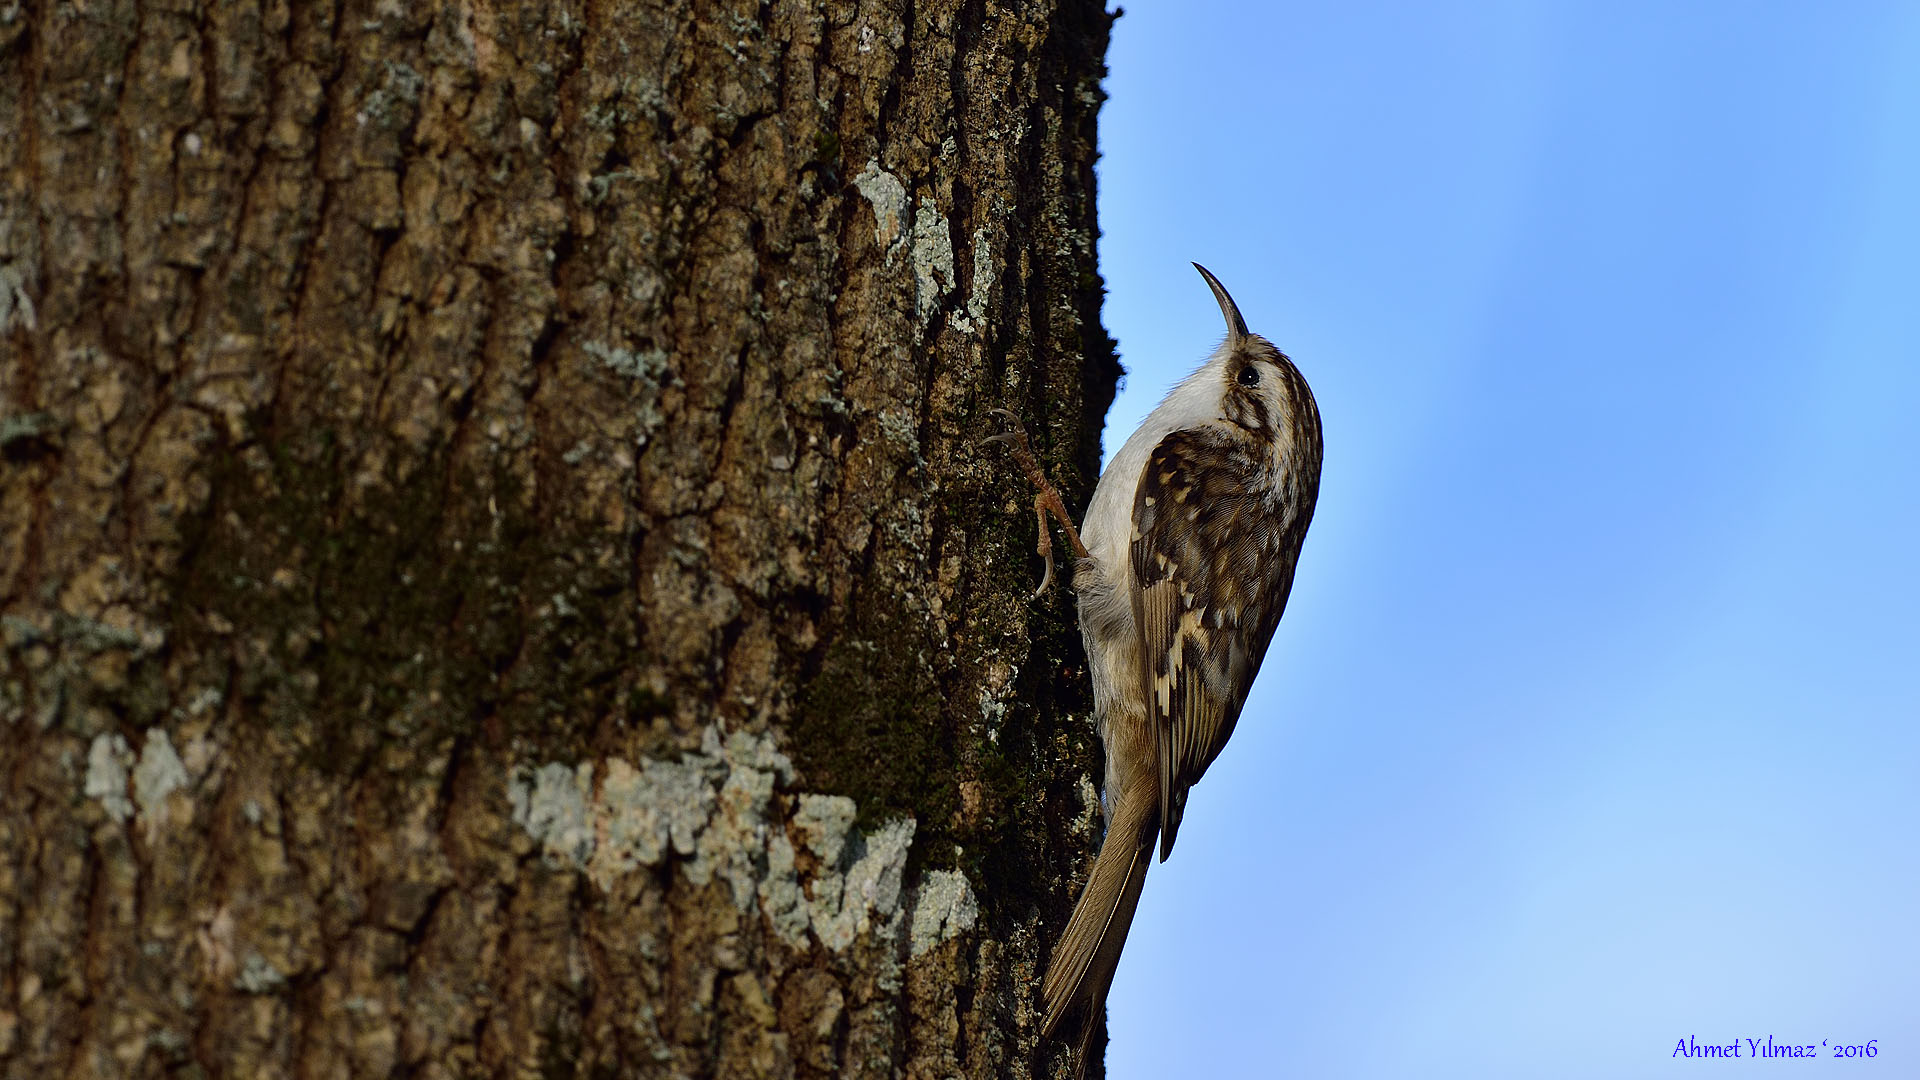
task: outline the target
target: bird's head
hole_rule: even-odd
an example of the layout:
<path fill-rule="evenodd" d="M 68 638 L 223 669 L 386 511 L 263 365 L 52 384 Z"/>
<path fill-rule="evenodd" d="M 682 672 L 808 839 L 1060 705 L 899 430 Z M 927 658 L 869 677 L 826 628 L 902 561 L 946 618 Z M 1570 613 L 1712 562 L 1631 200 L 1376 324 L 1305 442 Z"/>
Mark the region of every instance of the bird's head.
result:
<path fill-rule="evenodd" d="M 1318 425 L 1317 409 L 1307 383 L 1288 357 L 1264 337 L 1251 333 L 1230 294 L 1212 273 L 1198 263 L 1193 264 L 1211 288 L 1227 324 L 1227 338 L 1208 365 L 1219 382 L 1221 394 L 1221 419 L 1268 443 L 1290 441 L 1311 413 L 1316 436 Z"/>

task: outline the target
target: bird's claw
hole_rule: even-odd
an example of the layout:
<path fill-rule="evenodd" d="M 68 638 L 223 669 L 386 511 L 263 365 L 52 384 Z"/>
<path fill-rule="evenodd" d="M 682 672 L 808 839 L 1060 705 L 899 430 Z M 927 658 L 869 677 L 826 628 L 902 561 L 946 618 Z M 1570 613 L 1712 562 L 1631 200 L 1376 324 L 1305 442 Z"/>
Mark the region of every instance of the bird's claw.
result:
<path fill-rule="evenodd" d="M 1008 444 L 1017 446 L 1020 450 L 1030 453 L 1030 449 L 1024 428 L 1016 414 L 1007 409 L 995 407 L 989 410 L 991 414 L 1004 419 L 1010 430 L 988 436 L 981 440 L 983 444 Z"/>
<path fill-rule="evenodd" d="M 1050 552 L 1043 554 L 1044 571 L 1041 581 L 1032 595 L 1032 599 L 1037 599 L 1045 595 L 1051 583 L 1054 571 L 1052 558 Z M 1042 535 L 1045 535 L 1046 527 L 1043 519 L 1041 527 Z"/>

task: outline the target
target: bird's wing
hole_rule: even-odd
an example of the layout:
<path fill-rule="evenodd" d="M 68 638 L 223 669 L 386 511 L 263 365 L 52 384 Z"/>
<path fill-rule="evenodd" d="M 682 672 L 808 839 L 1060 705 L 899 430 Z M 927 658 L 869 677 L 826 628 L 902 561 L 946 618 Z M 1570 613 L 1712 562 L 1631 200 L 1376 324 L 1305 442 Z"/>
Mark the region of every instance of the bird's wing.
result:
<path fill-rule="evenodd" d="M 1171 852 L 1190 786 L 1199 780 L 1229 738 L 1284 606 L 1305 525 L 1291 521 L 1257 494 L 1256 464 L 1236 440 L 1205 428 L 1172 432 L 1152 451 L 1135 496 L 1131 557 L 1135 583 L 1134 615 L 1141 641 L 1146 700 L 1157 737 L 1162 861 Z"/>

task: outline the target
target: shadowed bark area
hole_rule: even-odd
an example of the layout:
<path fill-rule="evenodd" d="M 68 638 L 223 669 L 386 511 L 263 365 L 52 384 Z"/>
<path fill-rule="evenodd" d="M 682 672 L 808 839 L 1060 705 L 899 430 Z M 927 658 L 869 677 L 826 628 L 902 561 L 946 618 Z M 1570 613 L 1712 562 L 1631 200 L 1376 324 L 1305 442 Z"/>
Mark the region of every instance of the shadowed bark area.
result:
<path fill-rule="evenodd" d="M 1087 693 L 1066 590 L 1036 600 L 1030 495 L 1004 455 L 978 445 L 996 405 L 1021 413 L 1070 499 L 1086 497 L 1118 368 L 1098 317 L 1092 161 L 1108 15 L 1085 2 L 303 3 L 97 0 L 0 6 L 0 1010 L 4 1076 L 1060 1076 L 1067 1055 L 1037 1038 L 1036 983 L 1098 829 Z"/>

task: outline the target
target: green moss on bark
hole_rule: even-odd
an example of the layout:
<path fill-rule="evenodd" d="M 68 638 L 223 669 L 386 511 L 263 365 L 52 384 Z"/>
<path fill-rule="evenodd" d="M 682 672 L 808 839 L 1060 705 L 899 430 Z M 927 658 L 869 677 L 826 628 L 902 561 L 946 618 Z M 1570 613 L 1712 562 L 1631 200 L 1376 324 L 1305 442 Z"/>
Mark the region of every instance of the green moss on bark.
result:
<path fill-rule="evenodd" d="M 378 750 L 389 763 L 423 760 L 493 721 L 501 734 L 553 758 L 587 757 L 599 722 L 624 718 L 638 688 L 626 685 L 635 643 L 629 581 L 584 557 L 614 538 L 566 530 L 526 509 L 508 474 L 479 477 L 435 463 L 401 480 L 348 492 L 354 470 L 324 430 L 294 443 L 276 443 L 218 457 L 209 471 L 214 497 L 193 532 L 176 582 L 171 623 L 186 630 L 182 654 L 237 655 L 232 691 L 249 705 L 240 715 L 259 718 L 302 744 L 311 765 L 339 776 L 359 773 Z M 439 627 L 428 648 L 421 648 L 420 627 Z"/>
<path fill-rule="evenodd" d="M 899 617 L 887 613 L 870 616 L 836 640 L 801 694 L 800 736 L 791 743 L 808 787 L 851 796 L 859 807 L 863 827 L 902 813 L 913 815 L 919 824 L 920 849 L 937 850 L 957 804 L 954 747 L 940 716 L 941 697 L 918 633 L 902 630 Z"/>

